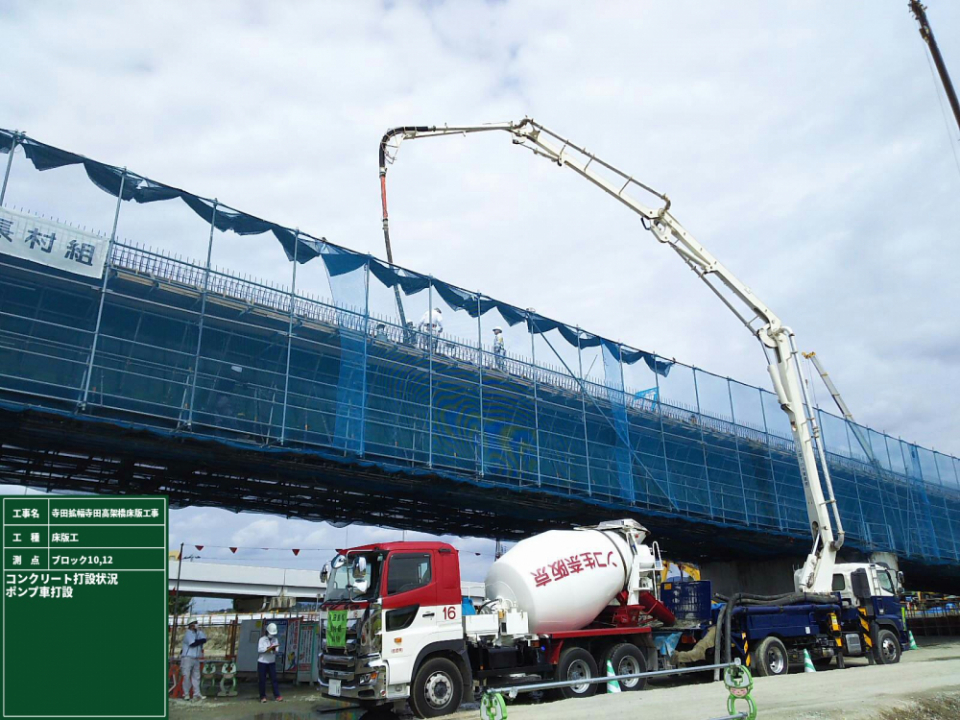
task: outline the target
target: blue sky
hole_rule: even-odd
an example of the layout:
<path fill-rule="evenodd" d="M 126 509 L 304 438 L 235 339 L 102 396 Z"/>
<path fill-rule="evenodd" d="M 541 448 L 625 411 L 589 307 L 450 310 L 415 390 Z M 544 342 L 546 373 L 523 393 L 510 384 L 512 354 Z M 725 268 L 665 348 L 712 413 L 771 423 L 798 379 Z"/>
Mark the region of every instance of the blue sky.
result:
<path fill-rule="evenodd" d="M 26 130 L 37 139 L 110 162 L 362 251 L 383 256 L 375 148 L 384 130 L 395 125 L 487 122 L 533 116 L 670 195 L 675 216 L 795 329 L 801 348 L 818 351 L 860 422 L 946 452 L 960 454 L 957 413 L 950 411 L 960 372 L 960 284 L 956 280 L 960 227 L 958 129 L 944 119 L 926 52 L 905 2 L 618 3 L 477 2 L 389 3 L 3 3 L 5 88 L 0 103 L 0 126 Z M 766 388 L 769 380 L 755 342 L 677 260 L 641 229 L 636 217 L 575 176 L 514 150 L 504 135 L 407 143 L 389 176 L 392 235 L 397 262 L 619 340 Z M 333 547 L 347 532 L 321 524 L 191 508 L 171 513 L 171 544 Z M 109 230 L 111 199 L 62 170 L 39 175 L 17 162 L 7 202 Z M 206 229 L 190 212 L 158 207 L 124 208 L 118 229 L 122 236 L 200 259 L 205 251 Z M 277 244 L 265 237 L 226 240 L 215 247 L 215 264 L 280 283 L 290 271 Z M 960 76 L 960 5 L 938 1 L 928 10 L 948 65 Z M 320 553 L 229 555 L 227 561 L 314 565 Z M 324 294 L 323 269 L 304 269 L 302 283 Z M 398 533 L 351 527 L 350 543 Z M 480 555 L 467 571 L 479 578 L 490 558 Z M 492 554 L 492 542 L 468 541 L 463 546 Z"/>

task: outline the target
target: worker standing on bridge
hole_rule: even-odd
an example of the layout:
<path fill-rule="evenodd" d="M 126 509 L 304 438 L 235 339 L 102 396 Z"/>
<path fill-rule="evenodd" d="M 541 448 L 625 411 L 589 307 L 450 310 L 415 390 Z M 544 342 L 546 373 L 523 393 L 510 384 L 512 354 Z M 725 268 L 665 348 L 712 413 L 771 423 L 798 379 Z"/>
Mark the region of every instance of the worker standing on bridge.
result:
<path fill-rule="evenodd" d="M 266 682 L 267 674 L 270 675 L 272 690 L 276 701 L 282 701 L 278 685 L 276 669 L 276 654 L 279 647 L 279 642 L 277 636 L 277 627 L 275 623 L 269 623 L 266 628 L 267 634 L 261 637 L 258 644 L 258 675 L 260 702 L 266 704 Z"/>
<path fill-rule="evenodd" d="M 427 349 L 432 338 L 433 350 L 436 354 L 439 348 L 439 336 L 443 333 L 442 311 L 438 308 L 434 308 L 432 312 L 428 309 L 421 318 L 419 329 L 421 336 L 422 347 Z"/>
<path fill-rule="evenodd" d="M 505 362 L 505 346 L 502 328 L 496 327 L 492 329 L 494 334 L 493 349 L 495 358 L 495 362 L 497 369 L 504 370 Z"/>
<path fill-rule="evenodd" d="M 201 676 L 201 665 L 203 653 L 203 646 L 207 639 L 203 631 L 198 629 L 196 618 L 188 623 L 182 643 L 181 660 L 182 690 L 184 699 L 190 700 L 190 687 L 192 683 L 194 700 L 203 700 L 200 684 Z"/>

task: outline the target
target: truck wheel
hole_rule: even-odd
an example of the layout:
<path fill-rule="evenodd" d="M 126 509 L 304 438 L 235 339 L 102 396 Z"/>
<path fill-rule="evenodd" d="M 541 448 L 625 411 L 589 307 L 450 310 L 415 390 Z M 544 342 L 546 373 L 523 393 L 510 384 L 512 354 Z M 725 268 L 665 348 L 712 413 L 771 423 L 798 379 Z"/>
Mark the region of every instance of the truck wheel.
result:
<path fill-rule="evenodd" d="M 417 672 L 411 689 L 410 704 L 415 715 L 420 718 L 432 718 L 453 713 L 459 708 L 462 699 L 463 681 L 461 673 L 456 664 L 447 658 L 437 657 L 425 661 Z"/>
<path fill-rule="evenodd" d="M 752 666 L 757 676 L 775 676 L 788 674 L 789 668 L 789 662 L 787 650 L 782 641 L 772 635 L 762 641 L 756 650 L 752 652 Z"/>
<path fill-rule="evenodd" d="M 555 681 L 569 681 L 596 678 L 598 674 L 596 662 L 587 650 L 579 647 L 570 647 L 563 650 L 560 656 L 555 675 Z M 589 697 L 597 693 L 597 683 L 583 683 L 576 685 L 556 689 L 557 696 L 564 699 Z"/>
<path fill-rule="evenodd" d="M 877 662 L 881 664 L 895 664 L 899 662 L 902 650 L 899 640 L 894 632 L 889 629 L 881 629 L 877 636 L 877 644 L 875 655 Z"/>
<path fill-rule="evenodd" d="M 606 664 L 609 660 L 616 675 L 627 675 L 647 672 L 645 655 L 637 646 L 630 643 L 619 643 L 609 648 L 603 655 L 598 669 L 601 675 L 606 674 Z M 618 681 L 623 691 L 638 691 L 644 689 L 647 678 L 638 678 L 638 679 Z"/>

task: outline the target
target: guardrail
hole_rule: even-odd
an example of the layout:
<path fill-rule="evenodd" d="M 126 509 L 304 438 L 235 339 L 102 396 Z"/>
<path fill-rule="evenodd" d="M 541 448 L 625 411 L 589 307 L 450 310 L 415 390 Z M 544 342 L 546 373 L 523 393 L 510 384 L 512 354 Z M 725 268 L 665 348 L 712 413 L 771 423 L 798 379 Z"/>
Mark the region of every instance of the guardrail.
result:
<path fill-rule="evenodd" d="M 709 719 L 712 720 L 755 720 L 757 716 L 757 708 L 750 695 L 753 685 L 752 675 L 748 669 L 737 660 L 730 663 L 723 663 L 693 667 L 620 675 L 610 674 L 602 676 L 563 681 L 533 683 L 486 689 L 481 700 L 480 711 L 482 720 L 507 720 L 507 709 L 504 696 L 514 700 L 520 693 L 604 683 L 617 683 L 615 692 L 619 692 L 619 681 L 678 675 L 715 670 L 723 670 L 724 683 L 729 693 L 727 700 L 727 715 Z M 747 703 L 747 710 L 736 712 L 736 704 L 739 700 Z"/>

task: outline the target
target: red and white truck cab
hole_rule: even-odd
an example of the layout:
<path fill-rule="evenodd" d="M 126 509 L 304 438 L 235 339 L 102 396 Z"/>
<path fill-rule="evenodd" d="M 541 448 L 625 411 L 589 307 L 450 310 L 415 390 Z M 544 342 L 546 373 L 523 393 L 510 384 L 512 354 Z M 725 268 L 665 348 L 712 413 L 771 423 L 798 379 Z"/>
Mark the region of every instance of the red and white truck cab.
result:
<path fill-rule="evenodd" d="M 486 579 L 487 599 L 477 610 L 462 598 L 458 551 L 449 544 L 432 542 L 399 542 L 368 545 L 340 551 L 330 566 L 323 568 L 328 587 L 323 605 L 319 681 L 323 694 L 371 706 L 408 700 L 417 717 L 434 717 L 454 712 L 464 697 L 471 697 L 476 685 L 549 679 L 571 680 L 596 676 L 608 659 L 623 675 L 655 666 L 655 652 L 650 634 L 653 615 L 668 624 L 673 617 L 656 599 L 657 550 L 642 544 L 647 531 L 631 519 L 568 531 L 550 531 L 523 541 L 495 563 Z M 597 685 L 586 683 L 561 690 L 564 697 L 580 697 L 596 693 Z M 635 682 L 624 689 L 640 689 L 643 683 Z"/>

